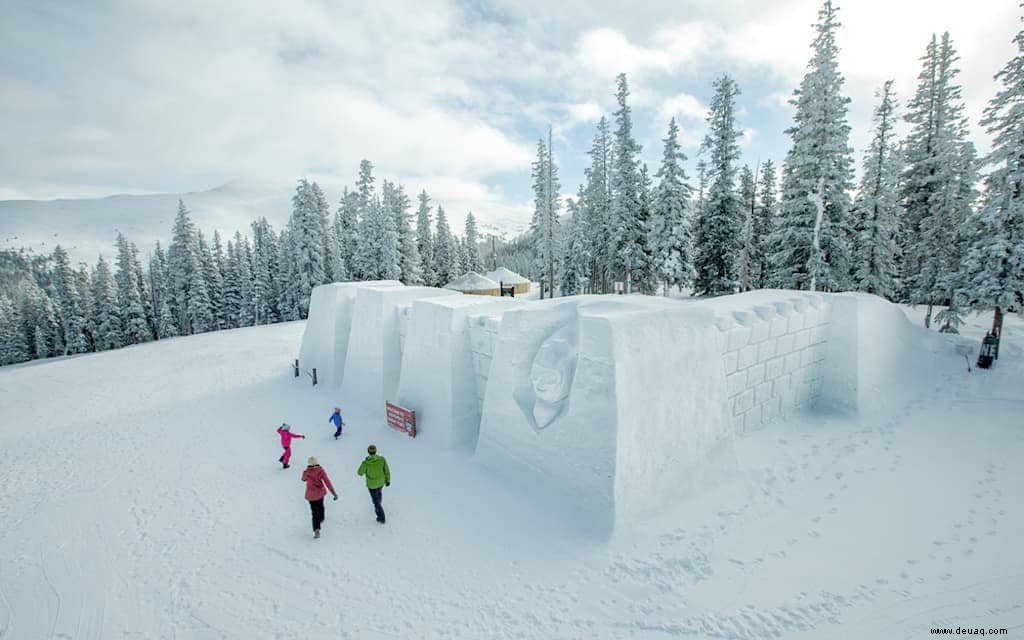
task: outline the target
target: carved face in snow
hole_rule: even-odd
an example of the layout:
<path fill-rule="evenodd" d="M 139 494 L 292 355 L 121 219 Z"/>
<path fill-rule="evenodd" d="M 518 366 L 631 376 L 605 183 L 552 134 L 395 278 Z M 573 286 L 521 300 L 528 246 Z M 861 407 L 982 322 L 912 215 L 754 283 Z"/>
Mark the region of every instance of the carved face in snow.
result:
<path fill-rule="evenodd" d="M 533 416 L 538 430 L 548 426 L 561 412 L 570 392 L 576 361 L 576 348 L 571 330 L 564 328 L 556 332 L 541 344 L 531 366 L 530 377 L 534 397 Z"/>

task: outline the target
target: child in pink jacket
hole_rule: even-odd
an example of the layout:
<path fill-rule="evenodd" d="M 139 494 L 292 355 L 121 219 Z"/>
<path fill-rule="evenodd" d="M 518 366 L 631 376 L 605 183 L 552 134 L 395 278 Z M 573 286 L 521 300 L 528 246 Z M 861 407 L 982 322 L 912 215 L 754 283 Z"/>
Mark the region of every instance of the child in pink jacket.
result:
<path fill-rule="evenodd" d="M 289 462 L 291 455 L 291 441 L 295 438 L 305 438 L 305 436 L 300 434 L 290 432 L 290 427 L 287 423 L 283 423 L 276 431 L 280 436 L 281 445 L 285 451 L 279 459 L 282 464 L 283 469 L 289 468 Z"/>

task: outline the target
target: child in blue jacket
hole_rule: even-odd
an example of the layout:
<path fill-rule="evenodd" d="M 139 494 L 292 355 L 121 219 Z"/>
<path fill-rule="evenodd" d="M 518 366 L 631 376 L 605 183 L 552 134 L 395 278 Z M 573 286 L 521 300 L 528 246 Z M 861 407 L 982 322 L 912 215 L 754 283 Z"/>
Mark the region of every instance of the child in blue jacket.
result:
<path fill-rule="evenodd" d="M 331 422 L 335 425 L 336 429 L 334 436 L 335 439 L 338 439 L 342 433 L 343 421 L 340 408 L 335 406 L 333 414 L 329 417 L 329 422 Z"/>

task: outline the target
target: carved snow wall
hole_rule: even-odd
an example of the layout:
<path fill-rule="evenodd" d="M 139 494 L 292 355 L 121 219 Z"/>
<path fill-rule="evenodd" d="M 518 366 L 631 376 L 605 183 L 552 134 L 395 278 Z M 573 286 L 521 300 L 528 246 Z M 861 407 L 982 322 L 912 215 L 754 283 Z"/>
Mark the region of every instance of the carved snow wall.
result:
<path fill-rule="evenodd" d="M 654 298 L 582 297 L 538 303 L 504 313 L 489 372 L 476 456 L 479 461 L 516 483 L 531 486 L 531 493 L 557 501 L 559 512 L 568 512 L 598 533 L 610 533 L 617 524 L 654 512 L 661 506 L 694 494 L 735 463 L 714 315 L 707 309 Z M 664 393 L 668 380 L 679 382 L 675 393 Z"/>
<path fill-rule="evenodd" d="M 304 331 L 299 356 L 300 367 L 306 372 L 316 368 L 319 383 L 333 389 L 339 388 L 342 382 L 347 355 L 353 308 L 357 291 L 362 288 L 373 287 L 402 287 L 401 282 L 390 280 L 375 281 L 334 283 L 318 286 L 312 290 L 308 317 Z"/>

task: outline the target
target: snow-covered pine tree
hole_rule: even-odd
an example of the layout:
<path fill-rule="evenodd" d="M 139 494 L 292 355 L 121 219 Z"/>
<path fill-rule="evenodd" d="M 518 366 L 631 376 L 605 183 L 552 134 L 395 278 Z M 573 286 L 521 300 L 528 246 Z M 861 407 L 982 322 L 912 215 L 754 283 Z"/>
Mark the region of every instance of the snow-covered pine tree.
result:
<path fill-rule="evenodd" d="M 911 303 L 928 305 L 923 324 L 930 327 L 933 305 L 950 305 L 941 322 L 945 331 L 955 330 L 957 322 L 956 293 L 961 287 L 960 277 L 965 241 L 962 228 L 970 213 L 974 180 L 973 147 L 967 140 L 967 126 L 960 86 L 955 81 L 959 71 L 955 66 L 958 57 L 946 32 L 940 42 L 933 36 L 927 48 L 916 94 L 909 104 L 905 119 L 913 128 L 905 143 L 905 160 L 900 195 L 904 208 L 902 219 L 903 261 L 902 284 Z"/>
<path fill-rule="evenodd" d="M 243 309 L 248 308 L 247 302 L 243 300 L 241 291 L 242 285 L 239 270 L 239 253 L 234 240 L 241 238 L 237 232 L 235 238 L 228 240 L 224 262 L 224 280 L 223 297 L 221 305 L 227 315 L 227 326 L 231 328 L 246 326 L 239 323 L 238 318 Z"/>
<path fill-rule="evenodd" d="M 440 287 L 449 283 L 461 275 L 458 271 L 456 240 L 452 235 L 443 207 L 438 204 L 435 227 L 434 242 L 434 270 Z"/>
<path fill-rule="evenodd" d="M 278 320 L 277 303 L 280 296 L 277 276 L 278 272 L 279 240 L 276 234 L 265 218 L 252 223 L 253 237 L 252 263 L 253 279 L 253 295 L 254 325 L 269 324 Z"/>
<path fill-rule="evenodd" d="M 118 311 L 117 289 L 109 267 L 101 255 L 94 270 L 92 281 L 93 302 L 94 306 L 92 316 L 94 327 L 94 339 L 97 350 L 104 350 L 117 348 L 123 345 L 122 323 Z"/>
<path fill-rule="evenodd" d="M 993 311 L 993 331 L 1001 335 L 1003 314 L 1009 311 L 1024 312 L 1024 30 L 1019 30 L 1014 39 L 1018 53 L 994 76 L 1000 87 L 987 106 L 981 124 L 993 139 L 993 148 L 982 160 L 983 166 L 991 168 L 985 176 L 985 192 L 981 208 L 972 220 L 972 238 L 965 263 L 964 296 L 972 309 Z"/>
<path fill-rule="evenodd" d="M 57 313 L 52 300 L 46 289 L 39 284 L 47 285 L 45 271 L 34 269 L 33 277 L 24 279 L 19 286 L 19 295 L 21 310 L 22 332 L 28 345 L 30 358 L 45 358 L 61 354 L 64 349 L 61 339 L 60 325 L 57 319 Z"/>
<path fill-rule="evenodd" d="M 672 117 L 664 143 L 662 162 L 656 176 L 660 179 L 654 194 L 649 236 L 651 241 L 653 262 L 657 276 L 663 285 L 666 297 L 672 286 L 682 287 L 689 285 L 692 279 L 692 247 L 688 218 L 692 190 L 682 165 L 686 158 L 678 143 L 678 125 Z"/>
<path fill-rule="evenodd" d="M 179 200 L 179 206 L 174 225 L 171 243 L 167 253 L 168 274 L 171 286 L 173 305 L 172 310 L 175 314 L 177 326 L 181 333 L 185 335 L 211 330 L 215 327 L 207 285 L 203 270 L 197 231 L 189 216 L 189 212 L 183 201 Z M 97 308 L 102 305 L 97 299 L 94 304 Z M 102 339 L 98 335 L 93 339 L 98 341 Z M 95 296 L 96 287 L 92 288 Z"/>
<path fill-rule="evenodd" d="M 118 294 L 119 314 L 122 324 L 121 328 L 123 344 L 137 344 L 149 341 L 153 339 L 149 323 L 142 302 L 142 293 L 139 288 L 131 246 L 123 234 L 118 233 L 116 240 L 117 253 L 116 270 L 114 277 Z"/>
<path fill-rule="evenodd" d="M 235 243 L 237 258 L 236 270 L 240 286 L 240 295 L 241 303 L 236 320 L 237 325 L 241 327 L 251 326 L 255 325 L 255 308 L 254 301 L 255 297 L 254 278 L 252 271 L 252 265 L 254 261 L 252 251 L 247 238 L 236 232 L 235 237 Z"/>
<path fill-rule="evenodd" d="M 791 101 L 796 107 L 793 126 L 786 131 L 794 140 L 784 162 L 780 223 L 776 228 L 783 235 L 773 241 L 782 250 L 775 257 L 776 279 L 781 286 L 788 288 L 836 291 L 847 286 L 850 267 L 849 245 L 852 232 L 849 214 L 853 172 L 852 150 L 848 143 L 850 128 L 847 121 L 847 106 L 850 100 L 843 93 L 844 78 L 838 70 L 835 32 L 838 28 L 837 9 L 830 0 L 826 0 L 819 12 L 809 69 Z"/>
<path fill-rule="evenodd" d="M 893 81 L 888 79 L 876 93 L 879 100 L 874 112 L 875 131 L 864 158 L 864 170 L 852 211 L 855 227 L 853 286 L 858 290 L 889 298 L 893 297 L 894 290 L 898 197 L 896 191 L 897 164 L 894 158 L 894 145 L 897 103 L 892 90 Z"/>
<path fill-rule="evenodd" d="M 658 283 L 657 272 L 655 267 L 650 236 L 651 219 L 653 208 L 653 182 L 646 163 L 642 163 L 640 171 L 639 207 L 636 218 L 640 223 L 643 230 L 642 238 L 643 246 L 639 255 L 643 257 L 638 262 L 637 267 L 631 270 L 631 279 L 633 290 L 648 295 L 655 295 Z"/>
<path fill-rule="evenodd" d="M 471 211 L 466 215 L 465 228 L 466 256 L 466 271 L 483 272 L 483 262 L 480 253 L 478 232 L 475 218 Z"/>
<path fill-rule="evenodd" d="M 380 237 L 380 261 L 381 269 L 379 278 L 386 279 L 399 279 L 401 275 L 400 239 L 396 222 L 397 216 L 395 210 L 398 197 L 398 193 L 393 182 L 384 181 L 382 188 L 382 198 L 376 216 Z"/>
<path fill-rule="evenodd" d="M 399 184 L 395 186 L 393 207 L 395 224 L 397 232 L 399 261 L 399 280 L 407 285 L 423 285 L 422 266 L 418 244 L 412 221 L 411 202 L 405 191 L 404 186 Z"/>
<path fill-rule="evenodd" d="M 611 226 L 612 198 L 610 172 L 613 154 L 608 121 L 603 115 L 599 122 L 593 144 L 589 152 L 591 164 L 585 171 L 587 181 L 582 206 L 577 199 L 578 205 L 583 207 L 583 213 L 587 235 L 587 247 L 591 262 L 587 291 L 593 293 L 608 293 L 614 277 L 613 271 L 615 262 Z"/>
<path fill-rule="evenodd" d="M 568 225 L 565 231 L 564 253 L 562 259 L 561 293 L 566 296 L 584 293 L 589 280 L 592 261 L 589 254 L 588 235 L 583 210 L 585 206 L 585 187 L 581 184 L 576 199 L 567 199 L 567 207 L 569 215 Z"/>
<path fill-rule="evenodd" d="M 80 352 L 90 352 L 96 350 L 95 341 L 95 329 L 91 315 L 95 307 L 92 292 L 92 282 L 89 266 L 83 262 L 75 272 L 74 277 L 75 285 L 85 321 L 82 331 L 85 338 L 84 347 Z"/>
<path fill-rule="evenodd" d="M 328 245 L 326 238 L 327 228 L 327 203 L 318 185 L 301 178 L 293 196 L 293 210 L 288 225 L 289 251 L 285 254 L 290 264 L 286 267 L 290 277 L 281 282 L 291 289 L 288 293 L 289 305 L 289 316 L 297 314 L 294 319 L 304 319 L 308 315 L 310 295 L 313 288 L 326 282 L 327 274 L 325 270 L 329 258 L 326 252 Z"/>
<path fill-rule="evenodd" d="M 358 238 L 359 195 L 355 192 L 351 192 L 345 187 L 335 218 L 334 229 L 337 240 L 339 257 L 341 263 L 338 269 L 337 281 L 347 281 L 357 279 L 357 275 L 355 262 L 358 251 L 359 237 Z"/>
<path fill-rule="evenodd" d="M 84 330 L 86 323 L 86 311 L 83 307 L 76 283 L 74 270 L 71 268 L 68 253 L 58 244 L 53 251 L 53 283 L 55 294 L 55 299 L 62 337 L 63 355 L 74 353 L 82 353 L 88 350 L 88 341 L 85 335 Z"/>
<path fill-rule="evenodd" d="M 431 230 L 431 213 L 430 198 L 426 191 L 422 190 L 418 197 L 419 206 L 417 212 L 417 231 L 416 240 L 421 263 L 420 269 L 422 282 L 428 286 L 441 286 L 448 283 L 438 283 L 434 265 L 434 245 Z"/>
<path fill-rule="evenodd" d="M 173 337 L 179 334 L 171 308 L 170 298 L 171 294 L 167 268 L 166 257 L 158 241 L 149 262 L 149 278 L 150 292 L 155 320 L 155 338 L 160 339 Z"/>
<path fill-rule="evenodd" d="M 205 332 L 224 328 L 224 314 L 219 310 L 223 296 L 223 282 L 212 251 L 201 231 L 197 230 L 197 241 L 199 262 L 201 266 L 202 279 L 205 285 L 208 301 L 208 312 L 212 320 L 206 327 Z M 204 317 L 207 311 L 202 311 Z"/>
<path fill-rule="evenodd" d="M 723 75 L 714 82 L 715 93 L 710 104 L 707 121 L 709 130 L 702 144 L 702 152 L 709 152 L 710 158 L 700 175 L 709 183 L 704 204 L 699 210 L 694 232 L 695 252 L 695 278 L 694 293 L 698 295 L 718 295 L 735 293 L 739 286 L 738 264 L 742 247 L 742 208 L 736 193 L 736 163 L 740 155 L 738 143 L 741 134 L 736 125 L 735 116 L 735 100 L 740 90 L 731 77 Z"/>
<path fill-rule="evenodd" d="M 761 167 L 757 208 L 754 225 L 751 250 L 752 264 L 757 276 L 752 285 L 758 289 L 767 288 L 771 285 L 772 269 L 771 256 L 778 251 L 772 249 L 771 240 L 775 222 L 778 216 L 777 187 L 775 166 L 771 160 L 767 160 Z"/>
<path fill-rule="evenodd" d="M 650 253 L 645 222 L 641 218 L 641 192 L 643 188 L 640 175 L 639 158 L 641 147 L 633 137 L 631 111 L 628 102 L 629 91 L 626 76 L 620 73 L 617 78 L 616 100 L 618 108 L 614 113 L 616 128 L 614 135 L 613 154 L 611 169 L 611 191 L 612 197 L 609 228 L 611 242 L 614 248 L 615 279 L 624 283 L 627 292 L 633 291 L 636 282 L 643 282 L 649 272 Z"/>
<path fill-rule="evenodd" d="M 214 230 L 212 243 L 210 250 L 212 269 L 207 268 L 207 273 L 213 276 L 213 283 L 209 285 L 211 299 L 218 328 L 228 328 L 233 326 L 230 321 L 230 312 L 224 304 L 224 281 L 226 269 L 226 258 L 219 231 Z"/>
<path fill-rule="evenodd" d="M 5 294 L 0 294 L 0 365 L 14 364 L 26 361 L 30 358 L 28 345 L 21 327 L 22 321 L 16 304 Z"/>
<path fill-rule="evenodd" d="M 749 165 L 744 165 L 740 172 L 739 183 L 739 200 L 741 208 L 742 229 L 741 233 L 742 247 L 739 263 L 739 279 L 741 291 L 748 291 L 754 288 L 754 283 L 759 276 L 754 271 L 756 258 L 753 254 L 756 252 L 754 236 L 756 209 L 756 169 L 752 171 Z"/>
<path fill-rule="evenodd" d="M 549 128 L 549 143 L 545 144 L 544 139 L 539 139 L 537 160 L 532 164 L 533 187 L 535 199 L 535 208 L 529 230 L 534 250 L 534 272 L 540 284 L 540 298 L 553 297 L 557 281 L 557 271 L 561 259 L 560 236 L 558 213 L 560 206 L 559 184 L 557 168 L 554 164 L 550 146 L 551 133 Z"/>

